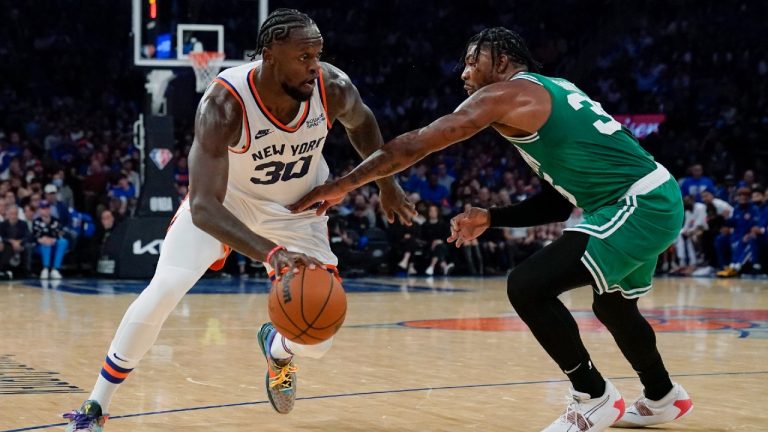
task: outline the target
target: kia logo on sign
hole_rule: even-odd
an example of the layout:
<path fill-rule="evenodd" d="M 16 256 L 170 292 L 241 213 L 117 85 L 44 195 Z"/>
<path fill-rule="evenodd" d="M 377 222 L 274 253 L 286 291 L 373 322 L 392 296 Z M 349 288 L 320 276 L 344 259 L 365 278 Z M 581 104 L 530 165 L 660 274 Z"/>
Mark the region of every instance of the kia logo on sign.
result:
<path fill-rule="evenodd" d="M 170 150 L 163 148 L 156 148 L 151 151 L 149 156 L 159 170 L 163 170 L 173 158 L 173 154 Z"/>
<path fill-rule="evenodd" d="M 160 251 L 163 241 L 162 239 L 157 239 L 143 246 L 141 240 L 136 240 L 133 244 L 133 254 L 136 255 L 150 254 L 151 255 L 159 255 Z"/>

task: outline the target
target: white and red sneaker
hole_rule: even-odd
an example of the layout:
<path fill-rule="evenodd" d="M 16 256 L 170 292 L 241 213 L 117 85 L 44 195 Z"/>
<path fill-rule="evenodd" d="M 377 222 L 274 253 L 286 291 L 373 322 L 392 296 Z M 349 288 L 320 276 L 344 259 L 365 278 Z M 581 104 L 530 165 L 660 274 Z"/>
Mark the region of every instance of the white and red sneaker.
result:
<path fill-rule="evenodd" d="M 673 382 L 673 389 L 659 401 L 654 401 L 642 396 L 627 409 L 625 415 L 613 426 L 624 428 L 635 428 L 661 424 L 670 422 L 678 419 L 688 414 L 692 411 L 693 405 L 691 398 L 683 387 L 679 384 Z"/>
<path fill-rule="evenodd" d="M 597 432 L 607 429 L 623 416 L 625 409 L 624 400 L 618 391 L 609 380 L 605 380 L 606 384 L 605 392 L 601 397 L 591 398 L 589 394 L 578 392 L 571 388 L 571 397 L 565 413 L 542 432 Z"/>

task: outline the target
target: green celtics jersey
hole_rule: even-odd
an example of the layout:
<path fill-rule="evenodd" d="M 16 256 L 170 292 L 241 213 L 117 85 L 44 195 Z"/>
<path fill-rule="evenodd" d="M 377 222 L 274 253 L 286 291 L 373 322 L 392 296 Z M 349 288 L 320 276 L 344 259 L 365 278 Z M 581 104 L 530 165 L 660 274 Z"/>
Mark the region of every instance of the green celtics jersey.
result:
<path fill-rule="evenodd" d="M 548 77 L 533 73 L 523 72 L 515 75 L 512 79 L 524 79 L 543 86 L 551 95 L 551 113 L 545 124 L 535 133 L 527 137 L 504 137 L 518 148 L 523 158 L 537 174 L 551 184 L 572 203 L 590 213 L 606 205 L 614 203 L 624 195 L 633 183 L 655 170 L 657 166 L 651 155 L 643 149 L 629 131 L 602 109 L 600 104 L 592 100 L 572 83 L 564 79 Z"/>

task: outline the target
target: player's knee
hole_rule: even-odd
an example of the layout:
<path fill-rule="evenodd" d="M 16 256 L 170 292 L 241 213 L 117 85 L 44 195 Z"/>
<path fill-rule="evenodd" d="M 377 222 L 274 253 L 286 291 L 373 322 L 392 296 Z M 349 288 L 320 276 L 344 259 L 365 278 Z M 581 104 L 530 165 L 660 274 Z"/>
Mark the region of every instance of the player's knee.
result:
<path fill-rule="evenodd" d="M 639 314 L 635 301 L 625 299 L 618 293 L 604 294 L 597 296 L 593 302 L 592 307 L 593 312 L 600 322 L 610 329 L 614 327 L 630 317 Z"/>
<path fill-rule="evenodd" d="M 610 308 L 606 307 L 607 306 L 603 303 L 596 300 L 592 302 L 592 308 L 593 312 L 599 321 L 608 327 L 611 320 L 611 315 L 609 311 Z"/>
<path fill-rule="evenodd" d="M 158 267 L 156 272 L 146 290 L 152 293 L 157 302 L 170 303 L 175 307 L 176 303 L 186 294 L 197 281 L 198 277 L 196 273 L 182 270 L 183 269 L 171 269 Z"/>
<path fill-rule="evenodd" d="M 517 310 L 522 306 L 535 299 L 533 295 L 535 288 L 531 279 L 525 272 L 518 267 L 514 269 L 508 274 L 507 281 L 507 296 L 512 306 Z"/>

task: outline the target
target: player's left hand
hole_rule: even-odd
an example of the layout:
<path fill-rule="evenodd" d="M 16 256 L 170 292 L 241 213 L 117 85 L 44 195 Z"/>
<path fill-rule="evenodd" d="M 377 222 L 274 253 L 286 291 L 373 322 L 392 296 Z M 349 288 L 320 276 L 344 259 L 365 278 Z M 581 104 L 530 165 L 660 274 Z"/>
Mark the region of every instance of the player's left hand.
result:
<path fill-rule="evenodd" d="M 397 182 L 393 182 L 385 187 L 380 186 L 380 201 L 381 207 L 390 225 L 395 222 L 395 215 L 396 213 L 401 223 L 408 226 L 412 225 L 412 219 L 417 213 L 414 205 L 409 199 L 406 194 Z"/>
<path fill-rule="evenodd" d="M 286 207 L 292 212 L 297 213 L 305 211 L 317 203 L 321 205 L 317 208 L 316 213 L 318 216 L 323 215 L 326 210 L 342 201 L 347 193 L 347 191 L 341 189 L 335 181 L 333 181 L 316 187 L 297 202 Z"/>
<path fill-rule="evenodd" d="M 450 222 L 451 234 L 447 241 L 449 243 L 454 243 L 457 248 L 474 240 L 489 228 L 490 224 L 490 218 L 488 210 L 476 207 L 473 207 L 452 218 Z"/>

